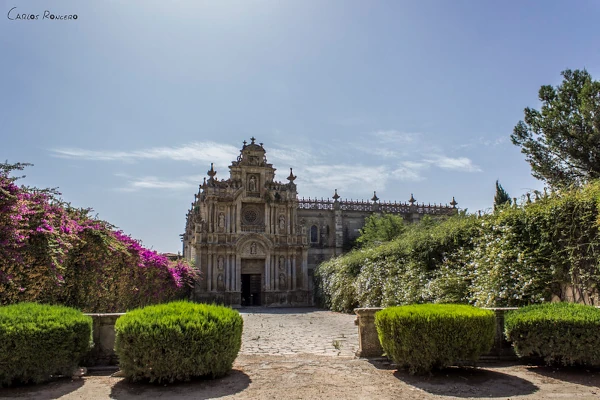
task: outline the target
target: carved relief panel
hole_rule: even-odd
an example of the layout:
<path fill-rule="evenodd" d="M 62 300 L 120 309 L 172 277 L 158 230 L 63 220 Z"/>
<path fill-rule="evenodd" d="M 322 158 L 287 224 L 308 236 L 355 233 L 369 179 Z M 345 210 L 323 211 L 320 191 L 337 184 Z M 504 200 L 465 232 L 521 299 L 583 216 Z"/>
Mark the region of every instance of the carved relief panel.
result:
<path fill-rule="evenodd" d="M 245 245 L 242 251 L 242 256 L 247 257 L 263 257 L 267 254 L 262 244 L 258 242 L 254 241 L 251 242 Z"/>

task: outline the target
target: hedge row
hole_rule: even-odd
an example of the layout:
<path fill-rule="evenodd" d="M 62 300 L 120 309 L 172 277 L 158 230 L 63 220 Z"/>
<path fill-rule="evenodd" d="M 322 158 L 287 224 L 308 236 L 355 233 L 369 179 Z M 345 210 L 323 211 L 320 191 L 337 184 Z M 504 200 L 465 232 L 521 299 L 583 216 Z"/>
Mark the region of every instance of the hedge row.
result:
<path fill-rule="evenodd" d="M 39 383 L 50 379 L 52 375 L 71 375 L 81 358 L 90 350 L 92 343 L 92 318 L 74 309 L 61 306 L 54 306 L 28 303 L 0 307 L 0 386 L 8 386 L 14 383 Z"/>
<path fill-rule="evenodd" d="M 228 308 L 214 305 L 198 304 L 181 301 L 147 307 L 129 312 L 117 320 L 115 328 L 116 334 L 115 350 L 119 358 L 120 367 L 126 376 L 133 381 L 144 379 L 161 382 L 165 381 L 186 380 L 199 376 L 220 377 L 230 371 L 241 346 L 243 321 L 238 312 Z"/>
<path fill-rule="evenodd" d="M 505 318 L 505 333 L 508 340 L 512 342 L 516 353 L 519 357 L 534 356 L 542 357 L 549 364 L 600 366 L 600 310 L 590 306 L 570 303 L 549 303 L 524 307 L 508 313 Z"/>
<path fill-rule="evenodd" d="M 455 216 L 433 220 L 426 216 L 419 224 L 406 224 L 405 229 L 398 229 L 396 238 L 378 246 L 364 246 L 320 264 L 315 271 L 316 285 L 322 305 L 336 311 L 348 312 L 357 307 L 383 307 L 419 303 L 460 303 L 486 307 L 519 307 L 558 299 L 573 302 L 599 300 L 600 274 L 598 259 L 600 252 L 600 181 L 583 187 L 539 196 L 532 196 L 532 202 L 523 201 L 518 205 L 498 207 L 495 212 L 481 217 L 460 212 Z M 367 223 L 366 227 L 380 228 L 378 223 Z M 371 234 L 376 244 L 378 235 Z M 389 230 L 383 225 L 384 234 Z"/>
<path fill-rule="evenodd" d="M 422 304 L 394 307 L 390 307 L 375 314 L 375 322 L 382 347 L 389 358 L 398 364 L 408 368 L 410 373 L 426 373 L 435 368 L 442 368 L 452 365 L 458 361 L 477 361 L 480 355 L 489 352 L 493 344 L 495 331 L 495 318 L 493 312 L 465 305 L 441 304 Z"/>

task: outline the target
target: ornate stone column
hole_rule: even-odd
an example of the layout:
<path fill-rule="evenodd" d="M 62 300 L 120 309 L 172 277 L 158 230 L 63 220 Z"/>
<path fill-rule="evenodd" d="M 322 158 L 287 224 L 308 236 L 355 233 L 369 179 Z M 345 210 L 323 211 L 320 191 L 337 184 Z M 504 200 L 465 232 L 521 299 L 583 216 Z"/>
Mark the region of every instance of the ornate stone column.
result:
<path fill-rule="evenodd" d="M 270 254 L 267 254 L 265 258 L 264 274 L 263 283 L 263 290 L 265 291 L 269 291 L 271 290 L 270 285 L 271 265 L 271 258 Z"/>
<path fill-rule="evenodd" d="M 225 284 L 225 290 L 228 292 L 232 291 L 231 290 L 231 275 L 230 260 L 230 256 L 228 252 L 225 256 L 225 275 L 226 279 Z"/>
<path fill-rule="evenodd" d="M 208 251 L 207 264 L 207 291 L 210 292 L 212 291 L 212 264 L 212 255 L 213 257 L 212 251 Z"/>
<path fill-rule="evenodd" d="M 308 251 L 304 248 L 302 251 L 302 271 L 304 279 L 303 280 L 303 289 L 308 290 L 308 279 L 309 281 L 308 272 Z"/>
<path fill-rule="evenodd" d="M 297 282 L 296 262 L 296 256 L 294 255 L 291 260 L 292 262 L 292 290 L 296 290 Z"/>
<path fill-rule="evenodd" d="M 235 272 L 234 277 L 235 275 L 235 287 L 237 292 L 241 292 L 241 256 L 237 255 L 236 254 Z"/>
<path fill-rule="evenodd" d="M 286 263 L 287 269 L 286 267 L 287 279 L 287 290 L 291 290 L 292 286 L 291 275 L 292 275 L 291 270 L 291 258 L 288 254 L 287 256 L 286 259 Z"/>

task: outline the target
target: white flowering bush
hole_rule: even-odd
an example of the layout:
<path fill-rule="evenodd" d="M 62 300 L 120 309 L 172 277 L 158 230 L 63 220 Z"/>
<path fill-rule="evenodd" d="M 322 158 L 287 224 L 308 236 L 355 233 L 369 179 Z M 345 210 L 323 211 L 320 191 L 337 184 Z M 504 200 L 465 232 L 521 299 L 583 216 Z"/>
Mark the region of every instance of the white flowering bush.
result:
<path fill-rule="evenodd" d="M 350 311 L 356 307 L 390 306 L 417 303 L 468 303 L 482 307 L 505 306 L 520 306 L 547 301 L 554 298 L 582 301 L 597 301 L 600 284 L 600 181 L 584 187 L 544 196 L 531 203 L 500 207 L 492 214 L 479 217 L 462 214 L 436 221 L 428 219 L 422 223 L 410 225 L 395 239 L 375 247 L 359 249 L 321 264 L 316 271 L 317 284 L 324 305 L 339 311 Z M 572 288 L 568 296 L 564 291 L 566 287 Z"/>

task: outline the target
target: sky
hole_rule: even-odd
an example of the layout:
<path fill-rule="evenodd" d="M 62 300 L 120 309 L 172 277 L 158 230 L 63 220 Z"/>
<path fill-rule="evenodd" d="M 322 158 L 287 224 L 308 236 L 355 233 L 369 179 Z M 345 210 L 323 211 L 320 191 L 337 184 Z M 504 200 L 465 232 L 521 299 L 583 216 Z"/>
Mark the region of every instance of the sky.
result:
<path fill-rule="evenodd" d="M 212 161 L 219 179 L 228 179 L 228 165 L 238 157 L 242 142 L 253 136 L 265 145 L 267 160 L 277 169 L 276 180 L 284 181 L 293 166 L 300 197 L 332 197 L 335 188 L 343 199 L 371 199 L 374 190 L 382 201 L 407 201 L 413 193 L 419 203 L 449 203 L 454 195 L 459 208 L 472 212 L 491 209 L 497 178 L 513 198 L 544 187 L 533 176 L 523 154 L 509 139 L 526 106 L 539 108 L 538 91 L 542 85 L 558 85 L 564 69 L 587 69 L 595 80 L 600 78 L 600 2 L 594 0 L 418 1 L 298 0 L 275 1 L 231 0 L 195 1 L 42 1 L 0 0 L 0 161 L 32 163 L 21 183 L 39 187 L 56 187 L 73 207 L 93 207 L 94 213 L 159 252 L 179 252 L 186 214 Z M 19 19 L 23 14 L 39 16 L 33 19 Z"/>

